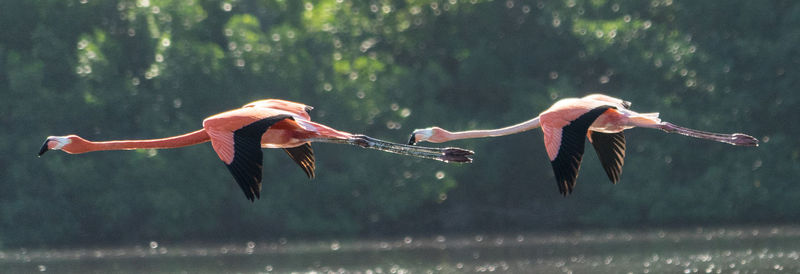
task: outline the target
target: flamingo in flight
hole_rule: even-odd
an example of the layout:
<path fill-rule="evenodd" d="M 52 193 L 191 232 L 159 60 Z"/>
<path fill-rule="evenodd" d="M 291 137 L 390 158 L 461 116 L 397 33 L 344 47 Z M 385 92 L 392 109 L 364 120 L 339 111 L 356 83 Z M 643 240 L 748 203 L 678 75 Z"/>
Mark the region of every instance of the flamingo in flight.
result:
<path fill-rule="evenodd" d="M 309 178 L 314 178 L 315 160 L 310 142 L 347 144 L 394 153 L 448 162 L 471 162 L 472 151 L 455 148 L 430 148 L 392 143 L 362 135 L 345 132 L 311 121 L 308 113 L 312 107 L 299 103 L 275 99 L 254 101 L 240 108 L 220 113 L 204 119 L 202 129 L 182 135 L 158 139 L 108 141 L 100 142 L 88 141 L 76 135 L 58 136 L 48 136 L 38 154 L 40 156 L 49 150 L 60 150 L 72 154 L 109 150 L 155 149 L 174 148 L 198 144 L 210 141 L 214 150 L 227 167 L 246 196 L 251 201 L 260 197 L 262 174 L 262 148 L 283 148 L 290 158 L 300 166 Z"/>
<path fill-rule="evenodd" d="M 727 134 L 711 133 L 678 126 L 671 123 L 662 121 L 658 117 L 660 113 L 638 113 L 630 110 L 631 102 L 600 94 L 592 94 L 581 98 L 566 98 L 558 101 L 535 118 L 515 125 L 491 130 L 474 130 L 459 132 L 452 132 L 436 127 L 414 130 L 408 143 L 413 144 L 424 141 L 438 143 L 462 139 L 502 136 L 522 132 L 541 127 L 543 132 L 545 146 L 561 194 L 565 196 L 571 193 L 575 186 L 584 150 L 584 135 L 592 144 L 604 169 L 612 183 L 618 182 L 625 156 L 625 138 L 622 131 L 635 127 L 659 129 L 669 133 L 676 133 L 687 136 L 721 142 L 737 146 L 758 146 L 758 139 L 741 133 Z"/>

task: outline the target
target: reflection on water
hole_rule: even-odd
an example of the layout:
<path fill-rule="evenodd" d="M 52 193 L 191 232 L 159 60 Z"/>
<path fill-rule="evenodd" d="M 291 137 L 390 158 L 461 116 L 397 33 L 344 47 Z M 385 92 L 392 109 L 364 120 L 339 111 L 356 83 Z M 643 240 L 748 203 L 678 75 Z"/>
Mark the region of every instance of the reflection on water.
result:
<path fill-rule="evenodd" d="M 0 273 L 52 272 L 57 273 L 139 273 L 143 272 L 188 273 L 221 273 L 230 272 L 253 273 L 285 273 L 289 272 L 312 273 L 421 273 L 502 272 L 573 273 L 712 273 L 800 272 L 800 227 L 783 226 L 716 229 L 633 231 L 600 231 L 553 234 L 531 233 L 527 234 L 412 237 L 408 236 L 385 240 L 295 242 L 285 239 L 272 242 L 248 242 L 239 244 L 198 246 L 169 246 L 153 241 L 141 246 L 113 249 L 31 250 L 24 249 L 0 251 Z"/>

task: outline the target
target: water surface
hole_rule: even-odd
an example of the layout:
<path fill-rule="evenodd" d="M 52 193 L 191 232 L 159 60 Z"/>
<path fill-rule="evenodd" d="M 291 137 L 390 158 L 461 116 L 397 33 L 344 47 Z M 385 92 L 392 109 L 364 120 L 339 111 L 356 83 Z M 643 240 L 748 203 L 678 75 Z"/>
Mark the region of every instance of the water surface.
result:
<path fill-rule="evenodd" d="M 41 272 L 64 273 L 289 273 L 459 273 L 467 272 L 556 273 L 747 273 L 800 272 L 800 226 L 775 227 L 703 228 L 672 230 L 625 231 L 594 231 L 563 233 L 531 233 L 500 235 L 486 235 L 480 234 L 453 236 L 437 235 L 426 237 L 402 237 L 384 240 L 330 241 L 295 241 L 283 239 L 273 242 L 251 242 L 222 245 L 184 246 L 166 246 L 153 241 L 139 246 L 104 249 L 8 250 L 0 252 L 0 273 L 32 273 Z"/>

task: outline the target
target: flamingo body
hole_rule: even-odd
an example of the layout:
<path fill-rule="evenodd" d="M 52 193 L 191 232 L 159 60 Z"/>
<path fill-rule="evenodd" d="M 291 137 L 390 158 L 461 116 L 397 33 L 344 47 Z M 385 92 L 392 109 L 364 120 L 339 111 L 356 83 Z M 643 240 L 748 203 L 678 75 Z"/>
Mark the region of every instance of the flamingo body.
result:
<path fill-rule="evenodd" d="M 60 150 L 73 154 L 105 150 L 157 149 L 181 147 L 210 141 L 215 152 L 229 170 L 247 198 L 252 201 L 260 197 L 263 159 L 261 148 L 282 148 L 303 170 L 309 178 L 315 177 L 315 160 L 311 142 L 320 142 L 348 144 L 400 154 L 448 162 L 471 162 L 472 151 L 455 148 L 429 148 L 391 143 L 362 135 L 358 135 L 336 130 L 327 126 L 311 121 L 308 113 L 312 107 L 299 103 L 275 99 L 254 101 L 242 107 L 210 116 L 203 121 L 203 129 L 182 135 L 158 139 L 93 142 L 74 135 L 48 137 L 39 152 L 39 156 L 50 150 Z"/>
<path fill-rule="evenodd" d="M 281 100 L 258 100 L 241 108 L 225 112 L 209 117 L 203 121 L 203 127 L 209 134 L 213 148 L 235 178 L 249 200 L 260 197 L 261 185 L 261 174 L 263 159 L 261 148 L 283 148 L 287 153 L 303 170 L 309 178 L 315 177 L 315 160 L 312 147 L 308 140 L 316 138 L 338 138 L 345 139 L 353 134 L 337 131 L 323 125 L 312 122 L 308 113 L 312 108 L 303 104 Z"/>
<path fill-rule="evenodd" d="M 748 135 L 739 133 L 729 134 L 710 133 L 677 126 L 659 119 L 659 113 L 640 113 L 630 110 L 631 102 L 601 94 L 593 94 L 580 98 L 567 98 L 559 100 L 538 116 L 530 120 L 503 128 L 488 130 L 474 130 L 458 132 L 452 132 L 436 127 L 414 130 L 408 144 L 426 141 L 437 143 L 461 139 L 504 136 L 542 127 L 544 143 L 560 192 L 566 196 L 574 189 L 583 155 L 585 138 L 591 142 L 610 181 L 614 183 L 619 182 L 625 155 L 625 143 L 624 130 L 637 127 L 660 129 L 669 133 L 676 133 L 692 137 L 706 139 L 741 146 L 758 146 L 758 140 Z"/>

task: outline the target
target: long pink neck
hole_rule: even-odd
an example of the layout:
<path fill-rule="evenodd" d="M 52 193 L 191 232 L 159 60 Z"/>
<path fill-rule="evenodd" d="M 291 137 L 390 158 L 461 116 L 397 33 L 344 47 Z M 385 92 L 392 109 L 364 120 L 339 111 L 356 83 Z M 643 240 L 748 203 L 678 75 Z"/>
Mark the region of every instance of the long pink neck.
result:
<path fill-rule="evenodd" d="M 453 132 L 445 131 L 444 136 L 447 140 L 446 141 L 462 139 L 478 138 L 489 137 L 495 137 L 508 135 L 526 131 L 540 127 L 540 121 L 539 116 L 530 120 L 517 124 L 497 129 L 485 130 L 473 130 L 457 132 Z"/>
<path fill-rule="evenodd" d="M 81 153 L 94 151 L 115 150 L 151 149 L 174 148 L 188 146 L 206 142 L 210 140 L 210 137 L 204 129 L 202 129 L 186 134 L 177 136 L 158 139 L 138 140 L 101 141 L 103 142 L 84 141 L 76 143 L 68 152 L 73 153 Z"/>

